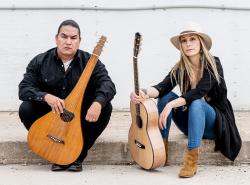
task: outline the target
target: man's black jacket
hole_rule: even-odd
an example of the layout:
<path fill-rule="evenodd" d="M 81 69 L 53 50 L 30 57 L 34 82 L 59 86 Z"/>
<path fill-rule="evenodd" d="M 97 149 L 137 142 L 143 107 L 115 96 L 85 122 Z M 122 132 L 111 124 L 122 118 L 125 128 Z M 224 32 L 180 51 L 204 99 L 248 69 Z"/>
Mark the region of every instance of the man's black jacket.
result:
<path fill-rule="evenodd" d="M 40 54 L 33 58 L 26 68 L 26 72 L 23 79 L 19 85 L 19 99 L 23 101 L 43 101 L 44 96 L 48 93 L 52 94 L 62 99 L 66 98 L 72 90 L 76 84 L 90 57 L 90 54 L 82 50 L 78 50 L 68 68 L 66 72 L 65 71 L 64 66 L 61 60 L 58 56 L 55 48 L 53 48 L 44 53 Z M 87 86 L 84 97 L 83 104 L 83 108 L 88 108 L 94 100 L 95 101 L 99 102 L 103 107 L 112 100 L 116 92 L 115 86 L 108 74 L 108 73 L 103 63 L 98 60 Z"/>

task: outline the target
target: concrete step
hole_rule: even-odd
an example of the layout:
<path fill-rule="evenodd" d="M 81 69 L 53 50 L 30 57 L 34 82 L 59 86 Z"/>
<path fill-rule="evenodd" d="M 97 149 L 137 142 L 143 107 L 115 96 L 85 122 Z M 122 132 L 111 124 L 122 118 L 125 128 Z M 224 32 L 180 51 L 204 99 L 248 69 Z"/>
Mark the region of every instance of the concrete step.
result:
<path fill-rule="evenodd" d="M 128 149 L 127 140 L 128 131 L 131 123 L 131 119 L 130 112 L 121 112 L 113 111 L 109 125 L 98 139 L 90 151 L 85 161 L 86 164 L 128 164 L 133 163 Z M 0 164 L 46 164 L 47 162 L 31 152 L 28 148 L 27 143 L 27 132 L 18 117 L 18 112 L 0 112 Z M 232 164 L 236 165 L 241 164 L 250 163 L 250 112 L 235 112 L 236 120 L 242 139 L 243 143 L 241 150 L 237 158 L 233 163 L 228 160 L 219 152 L 214 152 L 214 142 L 210 140 L 204 140 L 201 149 L 201 154 L 199 160 L 199 164 Z M 186 147 L 187 141 L 186 137 L 172 124 L 170 132 L 169 145 L 169 160 L 170 165 L 182 163 L 183 153 Z"/>

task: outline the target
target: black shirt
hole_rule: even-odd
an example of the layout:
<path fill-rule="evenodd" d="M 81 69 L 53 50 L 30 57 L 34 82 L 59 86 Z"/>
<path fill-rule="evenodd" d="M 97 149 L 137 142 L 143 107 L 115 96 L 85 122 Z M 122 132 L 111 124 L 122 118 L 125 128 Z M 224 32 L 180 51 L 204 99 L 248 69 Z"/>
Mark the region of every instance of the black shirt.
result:
<path fill-rule="evenodd" d="M 52 94 L 62 99 L 66 98 L 72 90 L 76 84 L 86 65 L 90 56 L 90 54 L 82 50 L 78 50 L 75 55 L 66 72 L 65 71 L 63 63 L 57 54 L 56 48 L 52 48 L 46 52 L 38 55 L 31 60 L 26 69 L 23 80 L 19 83 L 19 99 L 23 101 L 43 101 L 44 96 L 48 93 Z M 116 92 L 115 86 L 108 74 L 108 73 L 103 63 L 98 60 L 87 86 L 85 92 L 83 101 L 86 106 L 90 106 L 93 101 L 99 102 L 103 107 L 112 100 Z"/>
<path fill-rule="evenodd" d="M 185 100 L 188 107 L 192 101 L 197 99 L 201 99 L 203 97 L 209 97 L 209 101 L 206 102 L 211 105 L 215 109 L 216 115 L 216 129 L 215 131 L 217 136 L 216 141 L 216 150 L 220 150 L 223 154 L 231 160 L 235 159 L 239 152 L 241 147 L 241 139 L 237 128 L 235 123 L 235 119 L 233 111 L 231 104 L 227 98 L 227 89 L 226 84 L 224 78 L 223 70 L 222 66 L 218 57 L 215 57 L 216 64 L 218 72 L 220 76 L 220 81 L 219 85 L 215 78 L 211 73 L 211 69 L 204 68 L 203 75 L 196 87 L 197 88 L 191 89 L 189 86 L 189 90 L 185 93 L 181 95 Z M 159 92 L 159 97 L 160 97 L 170 92 L 177 84 L 176 80 L 171 81 L 170 72 L 161 82 L 154 86 Z"/>

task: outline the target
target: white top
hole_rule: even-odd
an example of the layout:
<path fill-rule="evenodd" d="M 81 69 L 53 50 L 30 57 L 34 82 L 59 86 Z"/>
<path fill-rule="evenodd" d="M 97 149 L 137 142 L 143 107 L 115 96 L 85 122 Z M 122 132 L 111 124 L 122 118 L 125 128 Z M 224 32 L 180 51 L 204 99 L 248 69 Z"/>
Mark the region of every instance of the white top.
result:
<path fill-rule="evenodd" d="M 72 59 L 68 61 L 63 63 L 65 71 L 67 70 L 69 66 L 73 59 Z"/>

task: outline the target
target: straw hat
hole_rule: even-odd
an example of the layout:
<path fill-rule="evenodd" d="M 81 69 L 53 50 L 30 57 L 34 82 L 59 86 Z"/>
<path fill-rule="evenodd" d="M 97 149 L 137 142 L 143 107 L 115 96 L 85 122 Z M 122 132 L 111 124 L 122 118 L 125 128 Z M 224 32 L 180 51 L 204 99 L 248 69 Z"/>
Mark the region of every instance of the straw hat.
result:
<path fill-rule="evenodd" d="M 203 33 L 201 26 L 199 24 L 192 22 L 188 22 L 190 23 L 187 23 L 180 34 L 175 36 L 170 39 L 173 45 L 178 49 L 179 49 L 180 39 L 179 41 L 180 36 L 182 36 L 188 34 L 193 34 L 191 33 L 199 35 L 203 40 L 208 50 L 210 50 L 210 49 L 212 45 L 212 40 L 207 34 Z"/>

